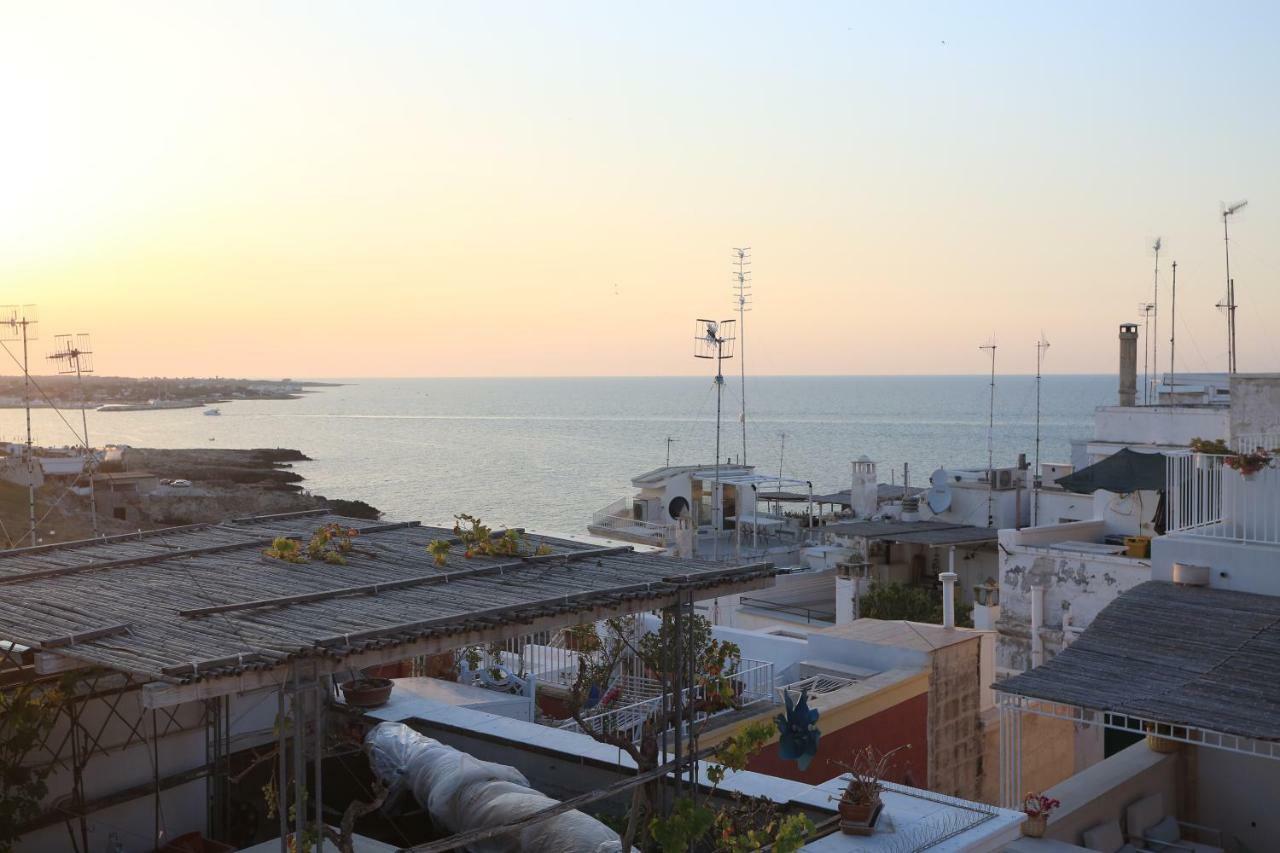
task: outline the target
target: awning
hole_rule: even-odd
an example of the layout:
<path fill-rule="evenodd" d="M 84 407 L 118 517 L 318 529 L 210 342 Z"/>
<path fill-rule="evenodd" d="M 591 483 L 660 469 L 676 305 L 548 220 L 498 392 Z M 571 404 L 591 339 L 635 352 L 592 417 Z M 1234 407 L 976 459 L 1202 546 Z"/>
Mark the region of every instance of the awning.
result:
<path fill-rule="evenodd" d="M 1056 484 L 1069 491 L 1090 494 L 1100 489 L 1118 493 L 1127 493 L 1144 490 L 1165 490 L 1167 457 L 1160 453 L 1140 453 L 1127 448 L 1123 448 L 1114 454 L 1094 464 L 1057 479 Z"/>
<path fill-rule="evenodd" d="M 1280 598 L 1204 587 L 1181 586 L 1150 580 L 1127 591 L 1102 610 L 1078 639 L 1043 665 L 993 685 L 999 693 L 1265 741 L 1280 740 Z"/>

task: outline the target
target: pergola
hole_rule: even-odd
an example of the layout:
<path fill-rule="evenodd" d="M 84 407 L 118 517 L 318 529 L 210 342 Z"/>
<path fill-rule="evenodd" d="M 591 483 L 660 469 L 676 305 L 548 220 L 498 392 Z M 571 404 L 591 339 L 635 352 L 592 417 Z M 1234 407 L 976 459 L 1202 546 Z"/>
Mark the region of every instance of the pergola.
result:
<path fill-rule="evenodd" d="M 63 742 L 39 744 L 40 757 L 70 769 L 74 779 L 72 805 L 41 816 L 29 829 L 79 818 L 101 808 L 204 777 L 210 778 L 210 827 L 225 821 L 231 732 L 228 696 L 258 690 L 277 691 L 280 715 L 289 714 L 293 725 L 279 727 L 281 845 L 288 831 L 288 778 L 300 822 L 307 802 L 305 761 L 314 760 L 316 823 L 322 823 L 321 762 L 325 755 L 324 720 L 333 674 L 648 610 L 692 606 L 693 601 L 771 586 L 775 571 L 769 563 L 735 566 L 635 552 L 630 546 L 604 548 L 535 535 L 522 536 L 519 553 L 506 556 L 463 555 L 455 532 L 411 522 L 387 524 L 333 516 L 320 511 L 187 526 L 91 541 L 0 551 L 0 690 L 51 683 L 60 672 L 77 678 L 64 709 L 71 722 Z M 206 765 L 162 778 L 156 761 L 152 783 L 91 802 L 84 796 L 82 770 L 106 746 L 76 718 L 87 702 L 101 699 L 130 733 L 119 749 L 202 727 L 206 733 Z M 318 529 L 331 524 L 356 533 L 342 563 L 317 560 L 294 563 L 263 554 L 282 536 L 305 544 Z M 119 696 L 138 691 L 143 717 L 126 719 Z M 441 565 L 426 547 L 441 540 L 452 545 Z M 310 729 L 315 743 L 303 742 Z"/>
<path fill-rule="evenodd" d="M 1273 760 L 1280 759 L 1280 598 L 1149 580 L 1126 592 L 1106 607 L 1075 642 L 1045 664 L 995 684 L 1001 715 L 1001 803 L 1015 806 L 1021 795 L 1021 718 L 1024 712 Z"/>

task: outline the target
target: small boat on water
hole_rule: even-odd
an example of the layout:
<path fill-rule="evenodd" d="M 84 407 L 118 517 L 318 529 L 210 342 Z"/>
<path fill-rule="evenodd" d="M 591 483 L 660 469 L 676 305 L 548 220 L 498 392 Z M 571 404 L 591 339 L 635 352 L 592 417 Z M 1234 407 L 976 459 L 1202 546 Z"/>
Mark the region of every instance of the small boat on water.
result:
<path fill-rule="evenodd" d="M 206 416 L 219 416 L 222 414 L 218 408 L 209 408 L 202 413 Z"/>

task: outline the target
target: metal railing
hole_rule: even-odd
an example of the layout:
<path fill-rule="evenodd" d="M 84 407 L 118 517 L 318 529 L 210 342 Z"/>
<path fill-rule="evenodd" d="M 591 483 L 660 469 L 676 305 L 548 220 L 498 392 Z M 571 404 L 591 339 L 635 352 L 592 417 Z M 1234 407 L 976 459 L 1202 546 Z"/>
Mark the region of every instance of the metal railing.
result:
<path fill-rule="evenodd" d="M 638 742 L 643 732 L 644 723 L 660 713 L 664 704 L 660 682 L 650 678 L 626 676 L 616 680 L 604 694 L 611 706 L 583 718 L 584 726 L 571 719 L 558 724 L 560 729 L 575 732 L 620 734 Z M 707 700 L 704 688 L 700 686 L 681 690 L 682 707 L 696 707 L 693 718 L 695 724 L 728 712 L 755 705 L 775 703 L 773 662 L 742 659 L 734 670 L 727 675 L 736 697 L 735 703 L 721 706 L 718 697 Z M 609 696 L 616 691 L 616 697 Z"/>
<path fill-rule="evenodd" d="M 1228 456 L 1194 453 L 1167 456 L 1167 515 L 1166 532 L 1253 543 L 1280 544 L 1280 470 L 1268 466 L 1252 473 L 1242 473 L 1227 464 Z M 1267 445 L 1247 444 L 1259 437 L 1241 437 L 1249 448 Z"/>
<path fill-rule="evenodd" d="M 808 623 L 835 623 L 836 615 L 834 610 L 817 609 L 795 604 L 782 603 L 745 596 L 740 596 L 739 602 L 742 606 L 762 610 L 790 615 L 802 618 Z"/>

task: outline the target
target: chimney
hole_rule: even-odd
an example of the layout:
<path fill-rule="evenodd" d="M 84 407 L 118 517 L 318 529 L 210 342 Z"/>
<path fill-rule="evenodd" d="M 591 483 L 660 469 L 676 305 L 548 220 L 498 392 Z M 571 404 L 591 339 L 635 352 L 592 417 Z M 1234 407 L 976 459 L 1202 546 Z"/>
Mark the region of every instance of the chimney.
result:
<path fill-rule="evenodd" d="M 1137 380 L 1136 376 L 1137 358 L 1137 341 L 1138 337 L 1137 324 L 1121 324 L 1119 328 L 1119 343 L 1120 347 L 1119 364 L 1119 405 L 1131 407 L 1136 404 Z"/>
<path fill-rule="evenodd" d="M 939 578 L 943 585 L 943 620 L 942 627 L 947 628 L 955 628 L 955 586 L 959 575 L 953 571 L 940 573 Z"/>

